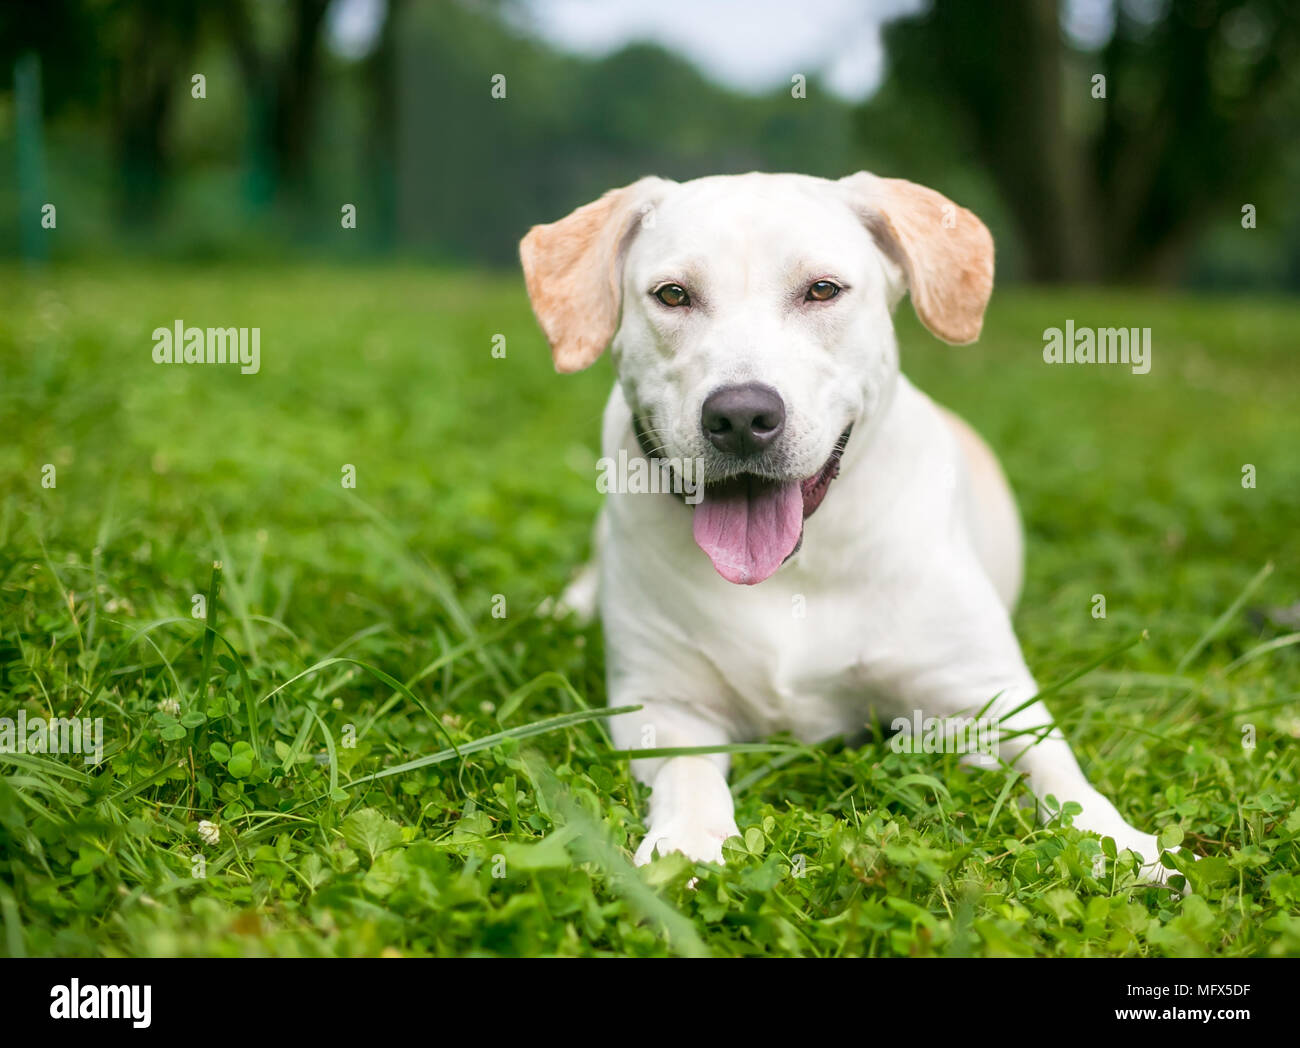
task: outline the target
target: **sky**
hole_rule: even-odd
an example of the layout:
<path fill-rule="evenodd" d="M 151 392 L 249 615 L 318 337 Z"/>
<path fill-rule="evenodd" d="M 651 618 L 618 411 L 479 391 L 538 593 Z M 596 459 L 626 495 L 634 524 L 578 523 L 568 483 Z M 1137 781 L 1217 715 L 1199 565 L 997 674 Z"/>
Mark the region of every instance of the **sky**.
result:
<path fill-rule="evenodd" d="M 635 42 L 654 42 L 686 58 L 712 80 L 742 92 L 764 92 L 790 85 L 794 73 L 821 80 L 829 90 L 847 101 L 862 101 L 877 90 L 886 69 L 880 30 L 884 22 L 923 10 L 926 0 L 818 0 L 813 4 L 792 0 L 694 0 L 674 6 L 658 0 L 515 0 L 505 6 L 508 18 L 516 27 L 566 52 L 599 58 Z M 361 57 L 371 49 L 388 0 L 333 0 L 327 17 L 329 45 L 342 56 Z M 1065 0 L 1061 26 L 1076 45 L 1086 48 L 1099 47 L 1114 29 L 1116 0 Z M 1131 14 L 1152 16 L 1167 0 L 1122 0 Z"/>
<path fill-rule="evenodd" d="M 795 72 L 823 79 L 828 89 L 848 100 L 863 100 L 877 89 L 885 67 L 879 27 L 884 20 L 919 10 L 925 0 L 820 0 L 812 7 L 795 0 L 691 0 L 676 9 L 657 0 L 516 0 L 505 7 L 510 23 L 565 52 L 595 57 L 604 56 L 634 42 L 655 42 L 689 60 L 710 79 L 743 92 L 762 92 L 789 85 Z M 327 38 L 334 52 L 357 59 L 370 52 L 386 9 L 386 0 L 334 0 L 327 14 Z"/>
<path fill-rule="evenodd" d="M 876 91 L 885 69 L 880 27 L 883 21 L 920 10 L 923 0 L 819 0 L 813 5 L 792 0 L 695 0 L 676 6 L 644 0 L 521 0 L 511 20 L 562 50 L 601 57 L 631 42 L 654 42 L 685 57 L 715 81 L 741 91 L 760 92 L 790 85 L 793 74 L 822 78 L 829 89 L 846 100 L 859 101 Z"/>

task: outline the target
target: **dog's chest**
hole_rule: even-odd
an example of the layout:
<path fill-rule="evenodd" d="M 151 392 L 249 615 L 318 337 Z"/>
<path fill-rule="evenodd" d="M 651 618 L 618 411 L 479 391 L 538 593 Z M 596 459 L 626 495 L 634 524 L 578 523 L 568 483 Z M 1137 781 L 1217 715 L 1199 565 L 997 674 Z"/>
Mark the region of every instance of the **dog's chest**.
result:
<path fill-rule="evenodd" d="M 802 592 L 796 579 L 773 581 L 745 594 L 763 597 L 747 604 L 736 629 L 730 628 L 703 639 L 708 656 L 728 680 L 738 712 L 746 719 L 748 731 L 756 737 L 786 731 L 808 741 L 858 732 L 872 719 L 890 712 L 880 707 L 889 697 L 878 688 L 878 668 L 888 657 L 891 643 L 888 628 L 850 593 Z"/>

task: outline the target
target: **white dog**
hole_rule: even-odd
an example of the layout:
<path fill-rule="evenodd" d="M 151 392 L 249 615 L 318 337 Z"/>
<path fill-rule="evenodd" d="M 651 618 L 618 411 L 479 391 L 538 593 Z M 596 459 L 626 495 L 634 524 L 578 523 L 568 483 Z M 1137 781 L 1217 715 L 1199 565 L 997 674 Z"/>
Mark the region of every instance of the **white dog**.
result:
<path fill-rule="evenodd" d="M 603 453 L 691 464 L 703 487 L 691 500 L 671 494 L 611 493 L 597 528 L 597 561 L 571 589 L 572 603 L 599 601 L 606 636 L 609 703 L 644 707 L 611 722 L 621 748 L 709 747 L 787 730 L 807 741 L 859 732 L 873 719 L 954 718 L 1003 715 L 1000 757 L 1026 774 L 1036 795 L 1083 806 L 1073 822 L 1143 856 L 1149 876 L 1161 877 L 1156 838 L 1133 828 L 1087 780 L 1041 701 L 1009 620 L 1021 584 L 1022 534 L 1013 497 L 994 455 L 969 427 L 918 391 L 901 375 L 891 312 L 906 290 L 923 325 L 947 343 L 975 341 L 994 280 L 992 236 L 973 214 L 919 184 L 861 173 L 839 180 L 755 173 L 678 183 L 651 177 L 608 193 L 557 222 L 532 228 L 520 247 L 531 302 L 561 373 L 587 368 L 610 344 L 618 378 L 603 419 Z M 638 864 L 672 850 L 720 863 L 724 839 L 737 834 L 725 754 L 637 760 L 632 771 L 652 788 L 647 833 L 635 855 Z"/>

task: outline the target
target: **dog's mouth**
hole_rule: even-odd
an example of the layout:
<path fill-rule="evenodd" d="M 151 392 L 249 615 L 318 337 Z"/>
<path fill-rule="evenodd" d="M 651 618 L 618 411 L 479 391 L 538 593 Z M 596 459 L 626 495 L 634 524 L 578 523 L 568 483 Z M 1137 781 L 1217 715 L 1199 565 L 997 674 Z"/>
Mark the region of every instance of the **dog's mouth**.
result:
<path fill-rule="evenodd" d="M 818 509 L 839 470 L 841 459 L 852 430 L 852 424 L 839 437 L 827 461 L 816 474 L 803 480 L 777 480 L 744 472 L 704 486 L 701 500 L 694 506 L 693 537 L 722 577 L 735 584 L 754 585 L 772 576 L 801 546 L 804 521 Z M 651 446 L 638 419 L 634 428 L 643 452 Z"/>

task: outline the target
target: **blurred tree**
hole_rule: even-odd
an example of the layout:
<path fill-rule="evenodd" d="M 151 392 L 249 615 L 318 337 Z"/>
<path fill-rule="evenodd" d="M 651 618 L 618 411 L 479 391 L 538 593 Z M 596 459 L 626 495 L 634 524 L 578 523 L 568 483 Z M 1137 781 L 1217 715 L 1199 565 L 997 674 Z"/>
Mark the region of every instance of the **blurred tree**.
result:
<path fill-rule="evenodd" d="M 48 258 L 48 243 L 40 218 L 43 207 L 48 201 L 43 131 L 40 58 L 36 52 L 28 51 L 14 63 L 16 151 L 19 189 L 19 225 L 22 257 L 29 264 L 41 264 Z"/>
<path fill-rule="evenodd" d="M 860 110 L 860 130 L 878 145 L 882 127 L 898 138 L 917 133 L 921 120 L 938 124 L 918 130 L 926 142 L 952 155 L 970 156 L 990 174 L 1023 241 L 1029 277 L 1039 280 L 1131 280 L 1167 282 L 1176 278 L 1204 225 L 1264 193 L 1282 165 L 1277 160 L 1297 139 L 1300 8 L 1293 0 L 1186 0 L 1163 4 L 1125 2 L 1115 5 L 1115 29 L 1096 50 L 1086 50 L 1064 36 L 1056 0 L 1002 0 L 995 4 L 935 0 L 924 14 L 885 28 L 890 70 L 884 91 Z"/>
<path fill-rule="evenodd" d="M 121 0 L 108 6 L 106 54 L 115 145 L 121 179 L 123 217 L 129 226 L 147 225 L 157 219 L 165 189 L 168 157 L 166 141 L 175 104 L 187 97 L 190 87 L 190 62 L 198 46 L 201 24 L 201 7 L 166 0 Z"/>
<path fill-rule="evenodd" d="M 374 50 L 367 59 L 365 71 L 369 107 L 368 138 L 366 153 L 375 202 L 374 228 L 380 244 L 389 245 L 395 240 L 397 231 L 397 198 L 396 177 L 398 130 L 398 31 L 407 0 L 387 0 L 385 17 Z"/>
<path fill-rule="evenodd" d="M 532 224 L 552 221 L 609 189 L 651 173 L 677 179 L 754 170 L 792 170 L 834 177 L 862 167 L 863 153 L 853 138 L 853 108 L 812 82 L 807 98 L 795 99 L 787 88 L 754 98 L 715 85 L 687 60 L 654 45 L 634 44 L 598 59 L 570 56 L 543 45 L 503 20 L 494 5 L 449 3 L 442 5 L 411 5 L 398 36 L 398 207 L 400 234 L 407 243 L 447 255 L 515 266 L 519 239 Z M 505 98 L 492 97 L 493 77 L 504 76 Z"/>
<path fill-rule="evenodd" d="M 313 139 L 320 68 L 321 34 L 329 0 L 291 0 L 283 7 L 286 24 L 268 29 L 258 24 L 263 13 L 249 0 L 223 0 L 221 17 L 244 80 L 249 102 L 253 195 L 266 197 L 253 203 L 266 203 L 273 197 L 301 200 L 309 191 L 310 149 Z M 278 47 L 264 42 L 267 36 L 283 37 Z"/>
<path fill-rule="evenodd" d="M 40 56 L 45 82 L 43 88 L 45 116 L 53 117 L 72 109 L 76 103 L 96 102 L 100 94 L 102 52 L 108 11 L 103 4 L 88 4 L 78 0 L 45 0 L 41 3 L 0 3 L 0 68 L 6 72 L 0 79 L 0 86 L 4 86 L 16 60 L 25 52 L 34 52 Z"/>
<path fill-rule="evenodd" d="M 30 51 L 40 56 L 45 88 L 44 116 L 48 118 L 73 110 L 93 113 L 106 99 L 112 143 L 119 171 L 119 201 L 123 220 L 132 227 L 149 224 L 157 217 L 167 180 L 167 135 L 175 104 L 189 89 L 188 61 L 197 49 L 202 19 L 202 7 L 165 0 L 101 0 L 97 2 L 50 0 L 43 4 L 12 4 L 0 9 L 0 54 L 8 68 L 17 52 Z"/>

